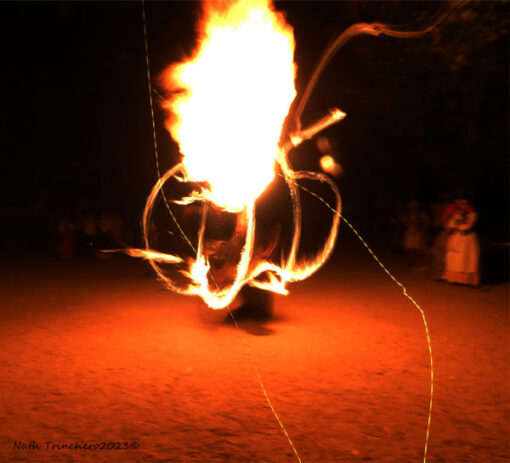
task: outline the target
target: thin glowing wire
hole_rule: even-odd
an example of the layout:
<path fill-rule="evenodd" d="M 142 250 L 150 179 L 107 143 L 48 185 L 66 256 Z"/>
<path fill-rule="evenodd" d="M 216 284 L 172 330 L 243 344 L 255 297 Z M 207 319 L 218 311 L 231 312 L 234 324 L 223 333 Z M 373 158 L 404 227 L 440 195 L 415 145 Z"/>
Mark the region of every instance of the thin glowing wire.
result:
<path fill-rule="evenodd" d="M 158 181 L 161 178 L 159 162 L 159 158 L 155 124 L 155 120 L 153 106 L 152 86 L 150 68 L 148 48 L 148 38 L 146 22 L 145 0 L 141 0 L 144 37 L 145 53 L 146 66 L 148 83 L 149 97 L 152 127 L 154 150 Z M 178 228 L 182 236 L 196 254 L 195 248 L 181 227 L 172 211 L 168 203 L 163 187 L 162 186 L 161 191 L 167 209 L 171 217 Z"/>
<path fill-rule="evenodd" d="M 432 350 L 428 324 L 423 310 L 413 297 L 409 295 L 407 289 L 384 265 L 350 222 L 340 213 L 332 207 L 321 197 L 317 194 L 303 186 L 296 183 L 298 187 L 302 189 L 318 199 L 335 214 L 339 216 L 348 226 L 353 232 L 377 263 L 383 270 L 402 290 L 404 296 L 417 308 L 421 315 L 424 325 L 428 346 L 430 365 L 430 394 L 429 409 L 425 441 L 423 463 L 426 463 L 430 431 L 433 401 L 434 383 L 434 374 Z"/>
<path fill-rule="evenodd" d="M 256 374 L 260 386 L 267 402 L 271 410 L 283 433 L 287 439 L 299 463 L 303 463 L 294 444 L 270 399 L 262 379 L 253 355 L 253 351 L 242 332 L 234 316 L 231 311 L 229 314 L 233 321 L 249 354 L 251 362 Z M 153 139 L 158 181 L 160 178 L 159 158 L 155 126 L 155 120 L 153 108 L 152 88 L 149 61 L 147 32 L 145 6 L 145 0 L 141 0 L 142 6 L 142 12 L 144 36 L 146 65 L 147 73 L 150 105 L 152 124 Z M 163 190 L 161 190 L 165 204 L 174 222 L 177 226 L 181 234 L 196 254 L 195 248 L 183 230 L 172 212 L 170 208 Z M 211 277 L 216 287 L 219 287 L 212 274 Z"/>
<path fill-rule="evenodd" d="M 245 336 L 239 326 L 237 321 L 231 311 L 229 314 L 231 317 L 235 325 L 238 329 L 241 336 L 243 342 L 247 348 L 249 354 L 261 388 L 263 392 L 267 402 L 275 417 L 278 423 L 289 443 L 298 461 L 302 463 L 302 461 L 285 427 L 279 417 L 269 397 L 261 377 L 255 361 L 253 357 L 253 351 L 251 347 L 247 341 Z"/>

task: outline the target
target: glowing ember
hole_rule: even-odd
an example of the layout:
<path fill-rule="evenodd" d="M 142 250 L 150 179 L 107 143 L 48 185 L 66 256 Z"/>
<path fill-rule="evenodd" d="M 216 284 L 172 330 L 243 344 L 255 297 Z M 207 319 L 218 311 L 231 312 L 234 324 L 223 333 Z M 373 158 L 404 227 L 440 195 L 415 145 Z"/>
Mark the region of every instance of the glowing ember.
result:
<path fill-rule="evenodd" d="M 323 171 L 330 174 L 335 176 L 339 175 L 341 171 L 341 167 L 340 166 L 331 155 L 325 155 L 321 157 L 320 161 L 320 165 Z"/>
<path fill-rule="evenodd" d="M 155 185 L 147 201 L 143 221 L 146 249 L 133 254 L 147 259 L 165 284 L 171 289 L 181 293 L 199 295 L 212 309 L 227 307 L 245 284 L 283 294 L 287 294 L 286 283 L 306 278 L 322 266 L 333 250 L 339 224 L 340 196 L 335 183 L 323 174 L 305 171 L 295 172 L 288 166 L 287 155 L 288 150 L 346 116 L 340 109 L 333 109 L 324 117 L 302 130 L 300 125 L 282 141 L 282 127 L 296 93 L 295 88 L 294 39 L 292 30 L 281 14 L 274 10 L 269 0 L 239 0 L 229 4 L 214 2 L 205 2 L 198 46 L 190 59 L 172 66 L 164 73 L 163 80 L 171 95 L 163 105 L 168 112 L 167 128 L 183 154 L 182 162 L 166 173 Z M 154 203 L 165 182 L 171 178 L 193 185 L 193 193 L 173 202 L 184 205 L 199 202 L 202 206 L 202 218 L 194 260 L 188 263 L 181 257 L 162 253 L 151 249 L 148 237 Z M 274 179 L 276 168 L 287 183 L 293 204 L 294 231 L 289 252 L 277 263 L 269 260 L 276 240 L 266 249 L 255 249 L 255 210 L 257 198 Z M 297 259 L 301 233 L 301 207 L 297 182 L 302 179 L 315 180 L 329 184 L 336 195 L 336 208 L 329 236 L 318 254 L 312 259 L 301 261 Z M 235 213 L 237 222 L 234 234 L 229 241 L 215 243 L 205 237 L 208 209 L 212 206 L 227 213 Z M 176 265 L 189 281 L 186 286 L 178 285 L 162 270 L 161 263 Z"/>
<path fill-rule="evenodd" d="M 324 171 L 328 172 L 332 170 L 335 164 L 335 163 L 334 159 L 330 156 L 329 155 L 325 155 L 320 159 L 320 163 L 321 167 Z"/>

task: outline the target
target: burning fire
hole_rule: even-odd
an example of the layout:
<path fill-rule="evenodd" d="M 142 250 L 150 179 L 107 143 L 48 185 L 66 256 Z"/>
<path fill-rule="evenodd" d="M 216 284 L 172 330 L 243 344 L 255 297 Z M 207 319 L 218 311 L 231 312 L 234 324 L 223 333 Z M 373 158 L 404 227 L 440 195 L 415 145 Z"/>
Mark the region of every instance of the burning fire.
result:
<path fill-rule="evenodd" d="M 282 125 L 296 94 L 295 86 L 294 41 L 292 29 L 285 22 L 282 16 L 272 10 L 267 0 L 241 0 L 225 9 L 225 4 L 213 3 L 206 4 L 200 43 L 193 57 L 189 60 L 171 67 L 164 76 L 167 86 L 178 93 L 163 104 L 171 116 L 167 128 L 183 154 L 183 171 L 188 181 L 208 182 L 207 199 L 226 211 L 239 212 L 256 199 L 273 179 Z"/>
<path fill-rule="evenodd" d="M 171 94 L 163 106 L 168 112 L 167 129 L 180 148 L 182 161 L 163 175 L 154 186 L 147 201 L 143 217 L 145 249 L 128 249 L 129 255 L 146 258 L 167 287 L 179 293 L 200 296 L 210 308 L 217 309 L 227 307 L 245 284 L 286 295 L 287 283 L 305 279 L 322 266 L 333 251 L 341 215 L 341 198 L 336 184 L 324 173 L 292 170 L 287 158 L 288 151 L 346 116 L 337 108 L 307 127 L 302 128 L 301 115 L 322 72 L 336 52 L 351 38 L 364 34 L 374 36 L 384 35 L 402 38 L 417 38 L 433 30 L 464 1 L 458 0 L 432 25 L 420 31 L 404 31 L 379 23 L 356 23 L 340 34 L 323 53 L 292 113 L 288 114 L 296 93 L 294 84 L 296 68 L 293 58 L 295 44 L 292 30 L 282 15 L 274 10 L 270 0 L 205 1 L 199 36 L 199 43 L 191 58 L 168 68 L 163 79 Z M 165 184 L 170 178 L 193 186 L 192 193 L 172 202 L 187 205 L 198 203 L 201 207 L 201 222 L 198 232 L 198 246 L 194 246 L 180 227 L 169 206 L 169 211 L 183 236 L 194 252 L 194 260 L 151 249 L 148 235 L 155 201 Z M 257 199 L 278 174 L 283 177 L 289 189 L 292 202 L 293 228 L 290 250 L 278 263 L 271 261 L 275 240 L 263 250 L 255 246 L 255 211 Z M 314 258 L 298 260 L 302 217 L 299 183 L 301 179 L 313 180 L 329 184 L 336 197 L 335 208 L 326 204 L 334 213 L 328 237 Z M 430 398 L 424 454 L 426 460 L 430 430 L 434 377 L 430 338 L 424 312 L 403 286 L 383 265 L 354 228 L 346 222 L 385 272 L 402 289 L 404 294 L 421 313 L 426 332 L 430 359 Z M 229 240 L 215 242 L 206 236 L 207 216 L 211 209 L 236 216 L 235 230 Z M 341 167 L 332 155 L 333 150 L 325 137 L 316 141 L 323 155 L 320 161 L 321 170 L 332 175 L 340 175 Z M 188 281 L 185 285 L 179 285 L 165 274 L 161 264 L 175 265 Z M 149 85 L 151 91 L 148 53 L 146 57 Z M 264 390 L 269 406 L 274 410 Z"/>
<path fill-rule="evenodd" d="M 199 295 L 212 309 L 227 307 L 245 284 L 283 294 L 287 293 L 286 283 L 306 279 L 325 262 L 333 250 L 339 223 L 339 215 L 334 215 L 329 235 L 321 250 L 314 258 L 303 261 L 297 259 L 301 232 L 301 206 L 297 182 L 302 178 L 328 183 L 337 197 L 336 210 L 340 212 L 340 196 L 335 183 L 324 174 L 305 171 L 293 172 L 286 158 L 289 150 L 346 115 L 337 108 L 311 126 L 282 136 L 282 127 L 296 94 L 295 85 L 296 66 L 293 60 L 295 44 L 292 28 L 286 23 L 282 14 L 275 11 L 269 0 L 239 0 L 232 2 L 205 2 L 198 45 L 191 58 L 172 66 L 164 73 L 163 81 L 170 93 L 163 105 L 168 112 L 167 129 L 180 148 L 182 161 L 158 180 L 148 199 L 143 220 L 146 250 L 135 253 L 148 259 L 160 278 L 171 289 L 181 293 Z M 202 217 L 194 261 L 186 262 L 179 256 L 161 253 L 151 249 L 148 236 L 154 202 L 165 182 L 171 178 L 194 186 L 192 193 L 174 202 L 180 204 L 200 203 Z M 294 228 L 290 251 L 278 264 L 270 261 L 268 253 L 255 249 L 255 210 L 257 198 L 275 178 L 277 171 L 287 182 L 293 204 Z M 233 270 L 226 276 L 211 267 L 211 259 L 222 257 L 222 251 L 212 250 L 205 233 L 209 208 L 236 215 L 236 228 L 231 240 L 223 244 L 239 252 L 236 259 L 223 257 L 224 267 Z M 160 263 L 180 265 L 189 282 L 185 287 L 179 286 L 165 275 Z"/>

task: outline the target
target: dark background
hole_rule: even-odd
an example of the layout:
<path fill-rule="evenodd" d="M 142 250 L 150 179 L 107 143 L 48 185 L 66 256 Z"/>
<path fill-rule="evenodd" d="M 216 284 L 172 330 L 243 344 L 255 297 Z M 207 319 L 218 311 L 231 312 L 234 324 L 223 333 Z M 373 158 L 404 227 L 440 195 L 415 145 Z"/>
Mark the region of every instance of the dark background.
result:
<path fill-rule="evenodd" d="M 344 174 L 338 181 L 343 197 L 345 214 L 373 239 L 377 239 L 377 226 L 387 220 L 398 206 L 414 198 L 427 202 L 437 201 L 441 193 L 463 190 L 470 195 L 480 215 L 479 232 L 485 242 L 508 242 L 508 2 L 470 2 L 461 6 L 439 29 L 420 39 L 406 40 L 384 37 L 361 36 L 353 39 L 336 55 L 324 73 L 303 116 L 305 122 L 325 114 L 328 108 L 337 106 L 349 114 L 345 120 L 325 133 L 336 142 Z M 138 224 L 146 197 L 156 178 L 145 59 L 141 3 L 71 3 L 1 3 L 0 10 L 3 38 L 1 142 L 3 158 L 1 202 L 7 235 L 2 244 L 21 246 L 34 235 L 41 220 L 53 224 L 62 213 L 80 214 L 87 210 L 119 212 L 139 235 Z M 325 47 L 351 23 L 376 21 L 419 29 L 431 23 L 451 6 L 446 2 L 276 2 L 295 30 L 298 94 L 302 90 Z M 163 69 L 191 52 L 200 5 L 196 2 L 148 2 L 146 6 L 151 68 L 154 83 Z M 156 107 L 156 123 L 162 168 L 173 166 L 178 157 L 177 148 L 163 127 L 164 114 Z M 318 169 L 319 153 L 312 142 L 290 155 L 296 166 Z"/>

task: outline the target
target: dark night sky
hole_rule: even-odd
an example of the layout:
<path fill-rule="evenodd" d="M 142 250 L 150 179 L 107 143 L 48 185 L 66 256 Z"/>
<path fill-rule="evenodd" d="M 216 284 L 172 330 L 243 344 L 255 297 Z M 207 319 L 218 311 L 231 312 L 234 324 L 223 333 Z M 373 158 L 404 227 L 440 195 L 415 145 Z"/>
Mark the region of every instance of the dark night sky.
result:
<path fill-rule="evenodd" d="M 462 189 L 470 192 L 480 212 L 482 228 L 500 240 L 505 240 L 508 206 L 508 2 L 472 2 L 461 7 L 439 30 L 420 40 L 356 37 L 339 52 L 325 72 L 303 118 L 310 120 L 337 106 L 348 113 L 347 119 L 326 133 L 337 141 L 339 158 L 346 172 L 339 182 L 344 198 L 346 213 L 363 221 L 379 219 L 391 211 L 397 202 L 411 199 L 434 200 L 439 193 Z M 156 178 L 146 76 L 141 3 L 4 3 L 0 5 L 3 36 L 2 108 L 1 133 L 3 159 L 2 204 L 11 226 L 23 224 L 35 208 L 55 215 L 64 210 L 112 209 L 135 221 L 141 216 L 144 200 Z M 375 21 L 420 27 L 428 24 L 449 7 L 446 2 L 277 2 L 277 8 L 285 12 L 296 33 L 299 93 L 323 50 L 337 34 L 353 23 Z M 190 52 L 200 5 L 195 2 L 146 3 L 152 76 L 156 77 L 165 67 Z M 176 148 L 163 128 L 163 114 L 156 110 L 157 129 L 163 167 L 171 165 L 177 157 Z M 291 156 L 297 165 L 317 169 L 318 153 L 311 143 Z"/>

